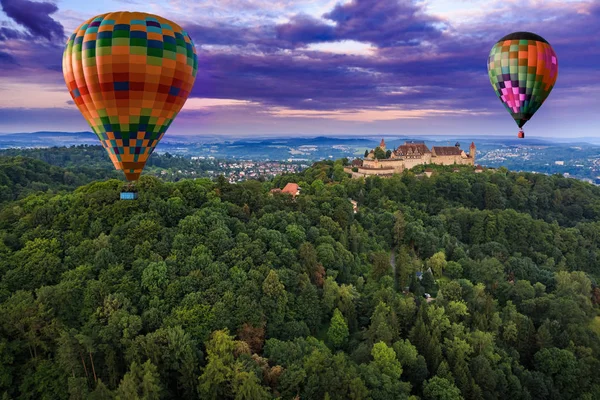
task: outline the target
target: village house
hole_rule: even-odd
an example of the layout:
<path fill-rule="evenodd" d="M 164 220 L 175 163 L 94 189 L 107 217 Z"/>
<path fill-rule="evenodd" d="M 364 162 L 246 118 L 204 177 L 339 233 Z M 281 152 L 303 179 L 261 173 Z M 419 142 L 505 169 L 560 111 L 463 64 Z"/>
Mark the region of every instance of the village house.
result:
<path fill-rule="evenodd" d="M 271 189 L 270 192 L 271 194 L 278 193 L 283 193 L 288 194 L 295 198 L 296 196 L 300 194 L 301 189 L 298 184 L 294 183 L 287 183 L 283 189 L 277 188 Z"/>

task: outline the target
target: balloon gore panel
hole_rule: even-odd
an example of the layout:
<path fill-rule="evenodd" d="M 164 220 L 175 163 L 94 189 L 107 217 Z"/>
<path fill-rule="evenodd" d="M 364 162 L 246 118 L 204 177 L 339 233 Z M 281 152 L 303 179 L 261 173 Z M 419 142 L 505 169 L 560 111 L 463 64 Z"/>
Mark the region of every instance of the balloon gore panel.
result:
<path fill-rule="evenodd" d="M 128 180 L 137 180 L 148 158 L 184 104 L 194 84 L 198 65 L 195 47 L 189 35 L 178 25 L 161 17 L 144 13 L 118 12 L 100 15 L 85 22 L 68 39 L 63 56 L 63 71 L 66 83 L 73 100 L 107 151 L 115 167 L 123 170 Z"/>

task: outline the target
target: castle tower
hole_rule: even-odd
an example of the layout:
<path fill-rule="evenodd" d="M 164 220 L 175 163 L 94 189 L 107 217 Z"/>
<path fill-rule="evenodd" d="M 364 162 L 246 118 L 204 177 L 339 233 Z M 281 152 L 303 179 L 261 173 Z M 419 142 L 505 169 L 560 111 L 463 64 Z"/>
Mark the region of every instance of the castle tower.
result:
<path fill-rule="evenodd" d="M 386 145 L 384 140 L 382 137 L 382 139 L 379 146 L 381 149 L 385 151 L 386 149 Z"/>
<path fill-rule="evenodd" d="M 470 146 L 470 149 L 469 154 L 472 159 L 475 159 L 476 153 L 476 147 L 473 141 Z"/>

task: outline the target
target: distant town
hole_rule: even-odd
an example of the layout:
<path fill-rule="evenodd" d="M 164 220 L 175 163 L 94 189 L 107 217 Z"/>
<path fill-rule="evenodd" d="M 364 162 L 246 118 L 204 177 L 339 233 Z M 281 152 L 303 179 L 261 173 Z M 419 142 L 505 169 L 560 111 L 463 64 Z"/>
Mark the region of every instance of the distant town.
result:
<path fill-rule="evenodd" d="M 290 162 L 260 161 L 217 160 L 212 157 L 191 157 L 190 168 L 175 169 L 161 169 L 157 175 L 174 181 L 186 178 L 203 178 L 201 177 L 213 178 L 223 175 L 231 183 L 235 183 L 250 179 L 266 179 L 286 173 L 295 173 L 300 172 L 310 166 L 308 163 Z M 212 165 L 212 169 L 198 171 L 194 166 L 198 164 L 198 162 L 202 162 L 204 168 L 208 168 Z"/>

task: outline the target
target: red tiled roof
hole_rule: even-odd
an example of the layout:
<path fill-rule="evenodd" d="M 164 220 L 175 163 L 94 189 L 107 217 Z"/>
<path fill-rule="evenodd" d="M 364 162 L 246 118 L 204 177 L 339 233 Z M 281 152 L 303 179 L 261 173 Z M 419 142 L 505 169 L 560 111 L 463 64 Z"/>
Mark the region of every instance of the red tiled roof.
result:
<path fill-rule="evenodd" d="M 426 154 L 431 153 L 431 152 L 427 146 L 423 143 L 405 143 L 405 144 L 398 147 L 397 152 L 401 154 L 399 155 L 416 154 Z"/>
<path fill-rule="evenodd" d="M 432 149 L 433 153 L 437 156 L 451 156 L 460 155 L 462 154 L 462 150 L 458 147 L 454 146 L 450 146 L 440 147 L 434 146 Z"/>
<path fill-rule="evenodd" d="M 294 183 L 287 183 L 285 187 L 283 188 L 282 192 L 284 193 L 288 193 L 294 195 L 298 192 L 299 187 L 298 184 Z"/>

